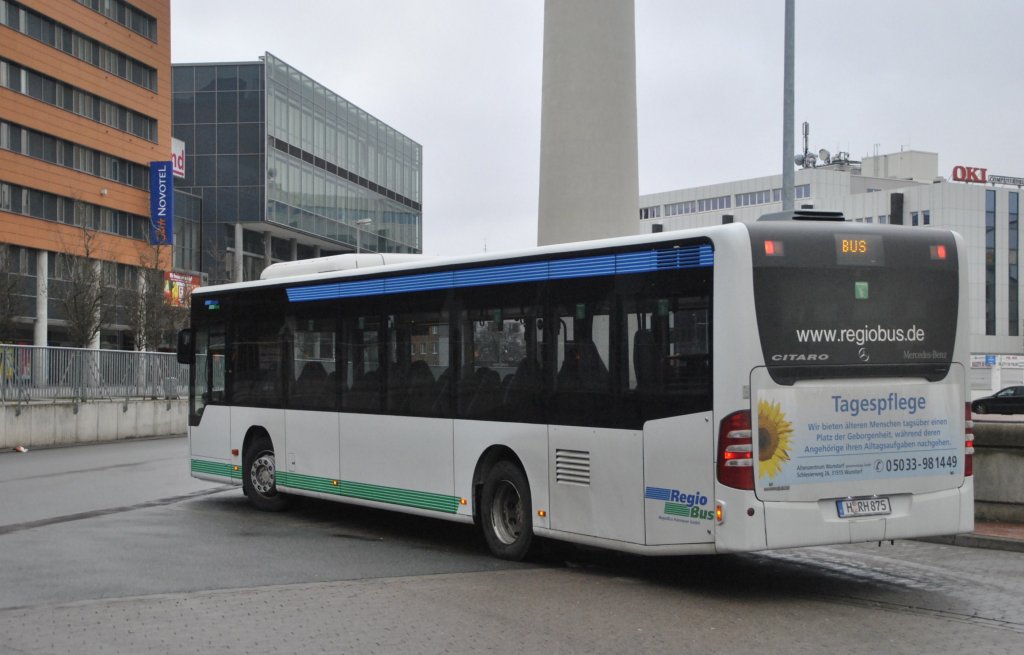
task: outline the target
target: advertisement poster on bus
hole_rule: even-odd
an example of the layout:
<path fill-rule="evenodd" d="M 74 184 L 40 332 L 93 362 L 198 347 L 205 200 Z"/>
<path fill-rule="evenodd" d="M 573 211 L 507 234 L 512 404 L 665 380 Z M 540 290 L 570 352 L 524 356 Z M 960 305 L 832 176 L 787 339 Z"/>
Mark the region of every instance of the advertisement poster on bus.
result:
<path fill-rule="evenodd" d="M 755 459 L 757 486 L 765 498 L 792 499 L 802 487 L 843 484 L 845 489 L 855 483 L 868 483 L 868 489 L 889 487 L 885 481 L 912 478 L 944 478 L 936 487 L 950 486 L 949 479 L 960 479 L 964 470 L 964 432 L 962 418 L 949 409 L 963 406 L 960 386 L 946 383 L 854 384 L 791 387 L 769 385 L 759 390 L 756 397 L 757 421 Z"/>

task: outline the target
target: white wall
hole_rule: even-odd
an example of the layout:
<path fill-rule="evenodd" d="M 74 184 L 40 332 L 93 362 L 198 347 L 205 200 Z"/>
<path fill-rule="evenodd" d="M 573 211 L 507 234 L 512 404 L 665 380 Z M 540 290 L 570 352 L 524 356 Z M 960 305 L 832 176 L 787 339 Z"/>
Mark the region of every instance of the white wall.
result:
<path fill-rule="evenodd" d="M 68 402 L 39 402 L 18 406 L 13 403 L 0 404 L 0 449 L 8 450 L 20 446 L 34 448 L 185 433 L 187 429 L 187 401 L 183 399 L 170 400 L 142 400 L 118 401 L 93 401 L 76 404 Z"/>

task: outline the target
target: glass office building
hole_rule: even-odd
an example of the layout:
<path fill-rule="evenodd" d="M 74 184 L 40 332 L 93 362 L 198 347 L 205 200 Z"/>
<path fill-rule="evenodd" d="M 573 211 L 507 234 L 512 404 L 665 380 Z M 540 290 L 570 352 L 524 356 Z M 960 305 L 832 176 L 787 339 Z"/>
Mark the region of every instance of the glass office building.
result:
<path fill-rule="evenodd" d="M 186 177 L 177 187 L 203 198 L 203 268 L 211 283 L 255 279 L 269 263 L 355 251 L 417 253 L 422 251 L 422 146 L 269 53 L 258 62 L 183 64 L 173 66 L 173 135 L 186 143 Z"/>

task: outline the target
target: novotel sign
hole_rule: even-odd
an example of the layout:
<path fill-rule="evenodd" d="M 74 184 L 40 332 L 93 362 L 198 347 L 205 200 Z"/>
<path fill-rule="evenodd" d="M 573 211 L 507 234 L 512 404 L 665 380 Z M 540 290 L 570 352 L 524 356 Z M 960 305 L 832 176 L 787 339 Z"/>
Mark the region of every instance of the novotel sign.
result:
<path fill-rule="evenodd" d="M 151 204 L 150 227 L 150 245 L 172 245 L 174 236 L 173 219 L 174 212 L 173 203 L 173 163 L 169 161 L 150 162 L 150 184 Z"/>
<path fill-rule="evenodd" d="M 989 174 L 986 168 L 971 167 L 960 165 L 953 167 L 952 180 L 957 181 L 971 183 L 987 183 L 1008 185 L 1021 187 L 1024 186 L 1024 178 L 999 175 Z"/>

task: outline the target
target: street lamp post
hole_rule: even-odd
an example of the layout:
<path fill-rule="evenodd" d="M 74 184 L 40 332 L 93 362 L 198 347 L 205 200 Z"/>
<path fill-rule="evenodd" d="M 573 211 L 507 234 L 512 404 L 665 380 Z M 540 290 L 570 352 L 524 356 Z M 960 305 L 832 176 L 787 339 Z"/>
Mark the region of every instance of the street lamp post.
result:
<path fill-rule="evenodd" d="M 372 218 L 363 218 L 355 221 L 356 227 L 357 228 L 356 235 L 357 238 L 356 251 L 357 254 L 361 252 L 361 234 L 364 228 L 372 224 L 373 220 Z"/>

